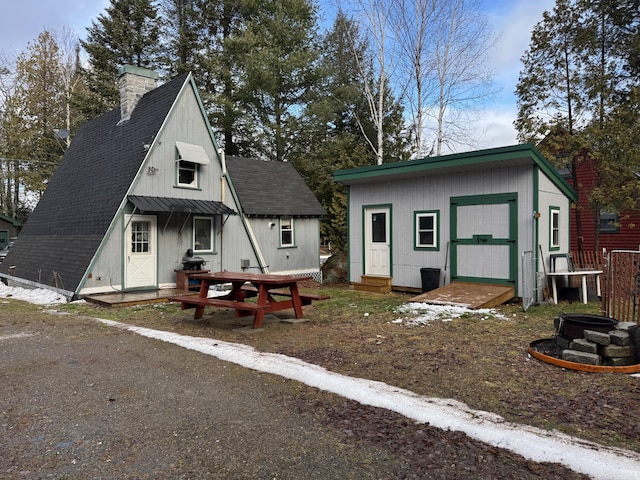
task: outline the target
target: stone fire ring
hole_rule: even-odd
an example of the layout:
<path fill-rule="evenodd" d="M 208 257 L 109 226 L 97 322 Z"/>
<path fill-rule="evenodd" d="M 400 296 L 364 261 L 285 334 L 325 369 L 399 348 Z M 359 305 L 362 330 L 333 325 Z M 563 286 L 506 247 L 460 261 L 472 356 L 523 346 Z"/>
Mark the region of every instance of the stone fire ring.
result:
<path fill-rule="evenodd" d="M 580 371 L 598 373 L 608 372 L 626 374 L 632 374 L 640 372 L 640 364 L 625 366 L 608 366 L 583 364 L 564 360 L 544 354 L 535 349 L 536 344 L 544 341 L 545 342 L 554 339 L 542 339 L 531 342 L 529 346 L 528 351 L 533 357 L 543 362 L 548 363 L 563 368 Z"/>

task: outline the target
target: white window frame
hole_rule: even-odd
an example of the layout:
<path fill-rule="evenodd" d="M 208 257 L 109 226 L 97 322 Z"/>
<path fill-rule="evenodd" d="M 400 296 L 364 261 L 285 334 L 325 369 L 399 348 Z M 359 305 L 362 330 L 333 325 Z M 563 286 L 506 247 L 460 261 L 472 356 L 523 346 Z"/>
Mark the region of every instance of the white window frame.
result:
<path fill-rule="evenodd" d="M 421 250 L 439 250 L 439 211 L 435 210 L 431 211 L 414 211 L 414 248 Z M 420 233 L 427 231 L 427 229 L 420 229 L 420 218 L 431 217 L 433 220 L 433 241 L 429 244 L 421 243 L 420 237 Z"/>
<path fill-rule="evenodd" d="M 198 188 L 199 182 L 199 165 L 195 163 L 182 160 L 177 161 L 176 182 L 177 186 L 187 188 Z M 189 172 L 193 172 L 193 180 L 189 183 L 185 183 L 181 182 L 181 171 Z"/>
<path fill-rule="evenodd" d="M 550 214 L 549 227 L 549 246 L 550 250 L 556 250 L 560 249 L 560 208 L 551 206 L 549 209 Z"/>
<path fill-rule="evenodd" d="M 193 218 L 193 235 L 192 248 L 194 253 L 210 253 L 215 251 L 215 247 L 214 240 L 215 240 L 214 233 L 215 220 L 213 217 L 195 216 Z M 209 223 L 209 245 L 204 246 L 207 248 L 202 248 L 198 241 L 199 235 L 198 227 L 200 227 L 199 223 L 203 223 L 204 222 Z"/>
<path fill-rule="evenodd" d="M 280 247 L 295 247 L 294 223 L 294 219 L 291 217 L 280 217 L 279 223 L 280 223 L 279 227 L 280 241 Z M 290 235 L 290 242 L 286 243 L 284 238 L 285 234 Z"/>

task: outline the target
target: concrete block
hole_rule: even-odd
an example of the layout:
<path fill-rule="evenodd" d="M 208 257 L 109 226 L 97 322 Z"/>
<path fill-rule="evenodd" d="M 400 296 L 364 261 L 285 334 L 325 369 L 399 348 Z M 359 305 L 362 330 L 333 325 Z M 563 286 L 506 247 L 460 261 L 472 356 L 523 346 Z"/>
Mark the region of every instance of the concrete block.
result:
<path fill-rule="evenodd" d="M 620 358 L 604 358 L 603 361 L 603 365 L 610 366 L 628 366 L 633 364 L 633 359 L 630 357 L 622 357 Z"/>
<path fill-rule="evenodd" d="M 620 322 L 616 325 L 616 329 L 626 331 L 631 327 L 637 324 L 634 322 Z"/>
<path fill-rule="evenodd" d="M 562 353 L 562 359 L 568 361 L 578 363 L 593 365 L 600 365 L 601 361 L 601 357 L 599 355 L 591 353 L 578 351 L 574 350 L 564 350 Z"/>
<path fill-rule="evenodd" d="M 612 344 L 622 346 L 626 346 L 630 344 L 630 336 L 628 332 L 629 331 L 615 330 L 609 333 L 610 338 Z"/>
<path fill-rule="evenodd" d="M 630 346 L 609 345 L 601 348 L 601 354 L 605 357 L 611 358 L 622 357 L 631 357 L 632 353 Z"/>
<path fill-rule="evenodd" d="M 575 350 L 590 353 L 597 354 L 598 350 L 598 344 L 591 342 L 586 339 L 582 338 L 583 339 L 576 339 L 571 342 L 569 348 L 571 350 Z"/>
<path fill-rule="evenodd" d="M 606 333 L 600 332 L 584 329 L 584 337 L 591 342 L 595 343 L 599 345 L 609 345 L 611 342 L 610 334 Z"/>

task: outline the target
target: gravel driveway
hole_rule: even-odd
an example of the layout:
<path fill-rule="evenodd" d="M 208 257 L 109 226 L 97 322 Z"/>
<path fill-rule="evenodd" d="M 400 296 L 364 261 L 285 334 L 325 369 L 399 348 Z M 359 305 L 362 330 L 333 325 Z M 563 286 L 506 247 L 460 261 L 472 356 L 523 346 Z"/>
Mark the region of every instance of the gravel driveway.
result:
<path fill-rule="evenodd" d="M 587 478 L 557 465 L 538 464 L 511 453 L 474 441 L 459 432 L 448 432 L 410 421 L 392 412 L 363 406 L 282 378 L 250 370 L 180 347 L 81 318 L 54 315 L 32 308 L 4 311 L 0 305 L 0 435 L 0 479 L 8 479 L 366 479 L 423 478 L 446 479 L 555 478 L 570 479 Z"/>
<path fill-rule="evenodd" d="M 45 317 L 43 321 L 17 322 L 0 330 L 0 375 L 2 386 L 0 416 L 0 478 L 112 479 L 211 478 L 299 479 L 304 478 L 372 478 L 385 475 L 376 449 L 348 447 L 328 431 L 307 418 L 291 411 L 281 399 L 290 394 L 291 382 L 237 367 L 197 353 L 84 320 Z"/>

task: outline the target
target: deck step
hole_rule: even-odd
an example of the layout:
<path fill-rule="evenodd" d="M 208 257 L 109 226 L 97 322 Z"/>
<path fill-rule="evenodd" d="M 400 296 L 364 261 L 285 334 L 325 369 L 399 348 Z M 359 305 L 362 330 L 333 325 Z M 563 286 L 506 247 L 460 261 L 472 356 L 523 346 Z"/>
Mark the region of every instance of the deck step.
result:
<path fill-rule="evenodd" d="M 360 282 L 356 282 L 352 283 L 354 290 L 361 291 L 365 291 L 377 293 L 388 293 L 392 291 L 391 281 L 390 277 L 373 276 L 367 275 L 363 275 Z"/>

